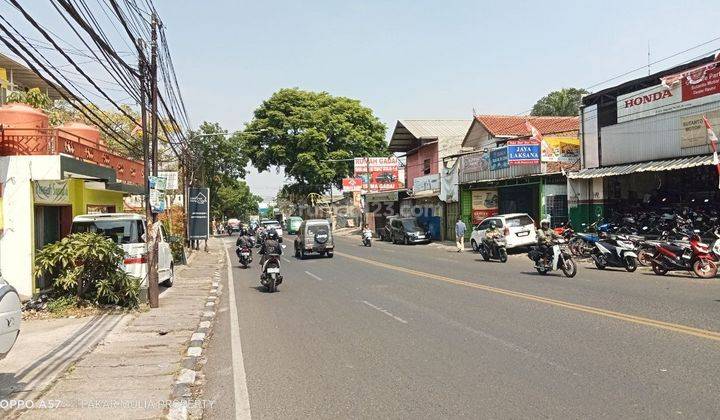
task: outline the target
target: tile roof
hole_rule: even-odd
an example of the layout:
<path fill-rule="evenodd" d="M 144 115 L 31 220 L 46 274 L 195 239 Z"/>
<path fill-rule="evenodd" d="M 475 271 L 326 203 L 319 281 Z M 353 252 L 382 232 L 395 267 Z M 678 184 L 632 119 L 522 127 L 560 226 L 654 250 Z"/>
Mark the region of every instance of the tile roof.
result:
<path fill-rule="evenodd" d="M 531 133 L 527 130 L 525 122 L 528 121 L 534 126 L 543 134 L 566 132 L 579 130 L 579 117 L 547 117 L 525 116 L 495 115 L 476 115 L 475 120 L 480 123 L 495 137 L 510 136 L 529 136 Z"/>

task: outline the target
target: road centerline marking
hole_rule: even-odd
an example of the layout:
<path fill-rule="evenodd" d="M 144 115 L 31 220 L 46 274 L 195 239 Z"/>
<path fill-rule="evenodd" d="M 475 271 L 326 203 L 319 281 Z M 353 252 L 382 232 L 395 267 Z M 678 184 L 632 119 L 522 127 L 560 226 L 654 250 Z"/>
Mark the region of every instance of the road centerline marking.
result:
<path fill-rule="evenodd" d="M 319 281 L 323 281 L 323 279 L 316 275 L 308 271 L 305 271 L 306 274 L 315 279 Z"/>
<path fill-rule="evenodd" d="M 231 346 L 232 354 L 231 358 L 232 362 L 234 397 L 235 419 L 251 419 L 251 415 L 247 379 L 244 364 L 239 328 L 239 321 L 236 302 L 231 260 L 228 247 L 225 247 L 227 262 L 227 273 L 230 313 Z"/>
<path fill-rule="evenodd" d="M 506 289 L 465 281 L 444 276 L 411 269 L 351 255 L 335 251 L 336 255 L 379 267 L 457 285 L 483 290 L 489 292 L 541 303 L 587 313 L 652 327 L 716 341 L 720 341 L 720 332 L 714 331 L 637 316 L 590 306 L 583 305 Z"/>
<path fill-rule="evenodd" d="M 362 303 L 398 321 L 404 324 L 405 324 L 409 323 L 407 321 L 401 318 L 396 316 L 382 307 L 379 307 L 363 299 Z"/>

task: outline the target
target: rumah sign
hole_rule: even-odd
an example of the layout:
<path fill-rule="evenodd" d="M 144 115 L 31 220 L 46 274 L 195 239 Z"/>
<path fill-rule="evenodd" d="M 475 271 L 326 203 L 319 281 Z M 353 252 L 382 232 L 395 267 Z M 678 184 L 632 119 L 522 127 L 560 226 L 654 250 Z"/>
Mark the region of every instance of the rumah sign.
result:
<path fill-rule="evenodd" d="M 392 190 L 398 188 L 399 179 L 398 162 L 396 157 L 371 157 L 369 158 L 354 158 L 354 174 L 356 178 L 362 178 L 364 183 L 362 189 L 369 192 Z"/>
<path fill-rule="evenodd" d="M 342 181 L 342 186 L 343 192 L 361 192 L 363 187 L 363 179 L 358 177 L 359 178 L 344 178 Z"/>

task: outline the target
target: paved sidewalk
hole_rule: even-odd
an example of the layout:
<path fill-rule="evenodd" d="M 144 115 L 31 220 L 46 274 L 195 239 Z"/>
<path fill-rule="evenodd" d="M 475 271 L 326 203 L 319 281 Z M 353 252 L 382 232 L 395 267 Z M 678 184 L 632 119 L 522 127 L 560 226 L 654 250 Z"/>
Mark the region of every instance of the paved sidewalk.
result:
<path fill-rule="evenodd" d="M 211 287 L 213 274 L 223 266 L 219 259 L 224 259 L 224 251 L 221 240 L 212 238 L 209 242 L 209 252 L 197 251 L 189 265 L 177 268 L 174 286 L 161 295 L 160 308 L 140 313 L 112 330 L 92 351 L 79 360 L 39 398 L 48 403 L 58 401 L 62 408 L 27 410 L 20 414 L 23 419 L 58 418 L 108 419 L 112 418 L 133 419 L 157 418 L 166 416 L 166 402 L 171 399 L 176 376 L 182 368 L 181 364 L 192 335 L 200 322 Z"/>

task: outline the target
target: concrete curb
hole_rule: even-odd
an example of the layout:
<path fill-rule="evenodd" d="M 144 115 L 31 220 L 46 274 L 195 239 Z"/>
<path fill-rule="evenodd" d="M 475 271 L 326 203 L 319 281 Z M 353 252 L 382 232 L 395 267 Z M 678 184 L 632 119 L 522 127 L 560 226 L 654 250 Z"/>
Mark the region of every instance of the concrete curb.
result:
<path fill-rule="evenodd" d="M 167 419 L 178 420 L 184 420 L 193 414 L 188 411 L 192 396 L 192 388 L 201 376 L 201 371 L 205 364 L 201 359 L 216 317 L 215 305 L 221 294 L 221 269 L 225 267 L 225 257 L 223 254 L 218 260 L 219 267 L 213 271 L 212 285 L 201 317 L 195 330 L 189 338 L 189 343 L 184 357 L 181 362 L 181 368 L 176 376 L 172 392 L 172 398 L 174 402 L 167 415 Z"/>

